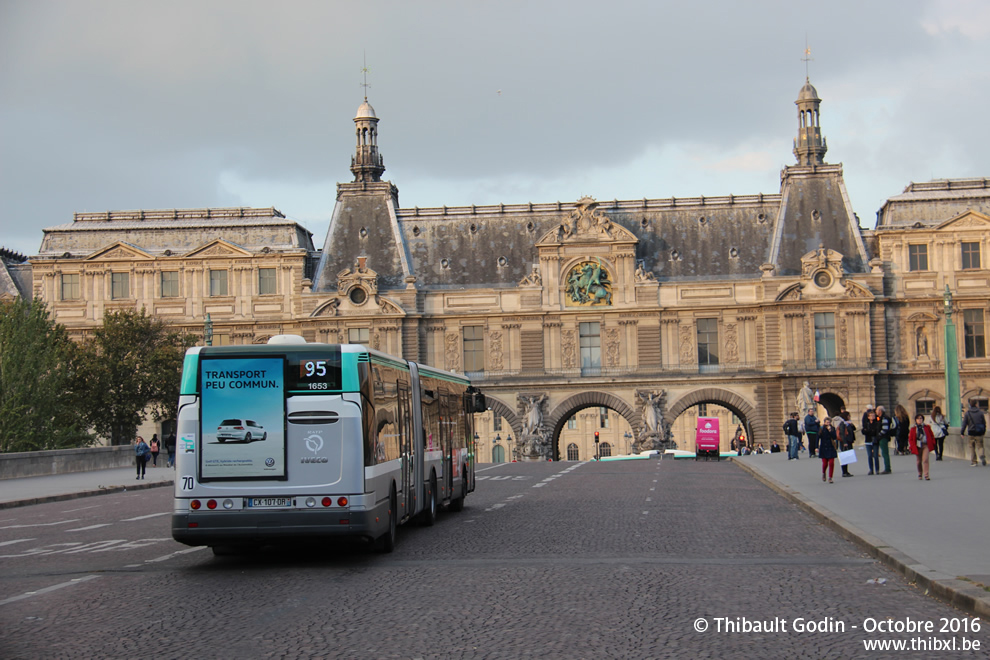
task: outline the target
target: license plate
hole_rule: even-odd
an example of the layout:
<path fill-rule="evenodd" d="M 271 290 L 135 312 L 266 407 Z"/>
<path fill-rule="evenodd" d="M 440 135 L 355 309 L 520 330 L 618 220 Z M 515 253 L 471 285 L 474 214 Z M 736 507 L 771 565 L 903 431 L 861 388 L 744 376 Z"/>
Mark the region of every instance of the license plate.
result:
<path fill-rule="evenodd" d="M 250 508 L 288 508 L 292 507 L 293 501 L 291 497 L 269 497 L 265 498 L 248 498 L 247 505 Z"/>

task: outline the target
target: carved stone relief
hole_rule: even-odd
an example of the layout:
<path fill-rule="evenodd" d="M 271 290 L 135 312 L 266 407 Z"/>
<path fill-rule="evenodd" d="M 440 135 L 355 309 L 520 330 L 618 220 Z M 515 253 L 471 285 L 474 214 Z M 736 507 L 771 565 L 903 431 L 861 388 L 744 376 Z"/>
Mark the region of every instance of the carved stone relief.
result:
<path fill-rule="evenodd" d="M 455 371 L 460 369 L 459 335 L 455 333 L 449 333 L 445 335 L 445 368 L 451 371 Z"/>
<path fill-rule="evenodd" d="M 611 367 L 619 366 L 619 348 L 620 344 L 619 337 L 619 330 L 616 328 L 609 328 L 605 330 L 606 339 L 605 337 L 606 349 L 605 354 L 606 362 L 606 366 Z"/>
<path fill-rule="evenodd" d="M 733 323 L 727 323 L 725 326 L 725 363 L 735 363 L 739 361 L 739 357 L 737 331 L 737 326 Z"/>
<path fill-rule="evenodd" d="M 695 349 L 692 338 L 692 327 L 688 325 L 680 325 L 680 362 L 681 366 L 685 366 L 693 364 L 696 360 Z"/>
<path fill-rule="evenodd" d="M 564 368 L 574 368 L 576 365 L 576 353 L 575 330 L 565 330 L 561 332 L 562 340 L 562 360 Z"/>
<path fill-rule="evenodd" d="M 489 340 L 490 344 L 490 365 L 492 370 L 499 371 L 504 369 L 503 357 L 502 332 L 496 330 L 491 332 Z"/>

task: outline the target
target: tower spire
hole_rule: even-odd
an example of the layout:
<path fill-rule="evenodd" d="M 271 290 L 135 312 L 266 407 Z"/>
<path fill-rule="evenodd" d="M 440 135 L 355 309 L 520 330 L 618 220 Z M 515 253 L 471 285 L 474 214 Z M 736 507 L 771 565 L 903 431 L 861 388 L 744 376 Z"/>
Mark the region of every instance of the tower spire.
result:
<path fill-rule="evenodd" d="M 795 102 L 798 107 L 799 130 L 794 142 L 794 153 L 798 166 L 811 166 L 824 164 L 824 156 L 827 150 L 827 144 L 821 132 L 820 121 L 820 100 L 814 87 L 806 75 L 806 83 L 800 90 L 798 98 Z M 807 64 L 810 58 L 810 49 L 806 47 L 804 60 Z"/>
<path fill-rule="evenodd" d="M 378 119 L 372 106 L 368 103 L 367 96 L 368 85 L 367 80 L 368 69 L 365 63 L 361 70 L 363 74 L 364 102 L 359 106 L 355 118 L 357 144 L 355 154 L 352 158 L 351 170 L 355 177 L 355 182 L 379 182 L 385 170 L 383 159 L 378 151 L 377 140 L 377 129 Z"/>

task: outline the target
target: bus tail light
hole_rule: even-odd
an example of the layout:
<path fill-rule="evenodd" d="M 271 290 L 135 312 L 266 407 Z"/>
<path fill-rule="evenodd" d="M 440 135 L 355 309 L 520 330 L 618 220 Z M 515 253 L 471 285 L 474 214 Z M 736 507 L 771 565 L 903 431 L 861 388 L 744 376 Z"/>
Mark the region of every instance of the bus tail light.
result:
<path fill-rule="evenodd" d="M 199 510 L 201 507 L 201 502 L 195 499 L 190 502 L 190 508 L 193 510 Z"/>
<path fill-rule="evenodd" d="M 213 499 L 209 499 L 207 503 L 207 507 L 211 510 L 215 509 L 217 506 L 217 501 Z"/>
<path fill-rule="evenodd" d="M 348 505 L 348 501 L 347 497 L 338 497 L 337 504 L 342 507 L 346 507 Z"/>
<path fill-rule="evenodd" d="M 332 498 L 328 497 L 323 497 L 321 502 L 324 507 L 328 507 L 332 506 Z"/>

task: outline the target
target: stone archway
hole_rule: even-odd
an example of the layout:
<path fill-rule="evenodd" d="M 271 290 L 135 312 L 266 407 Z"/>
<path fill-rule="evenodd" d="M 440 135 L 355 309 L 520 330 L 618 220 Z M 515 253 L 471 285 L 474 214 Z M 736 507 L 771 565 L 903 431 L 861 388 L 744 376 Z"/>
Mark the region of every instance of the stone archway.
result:
<path fill-rule="evenodd" d="M 715 387 L 690 391 L 677 400 L 671 403 L 664 414 L 664 422 L 667 428 L 671 428 L 678 416 L 690 408 L 702 403 L 713 403 L 726 408 L 742 419 L 747 433 L 747 437 L 756 442 L 769 442 L 769 433 L 764 422 L 759 418 L 753 406 L 740 395 L 731 391 Z"/>
<path fill-rule="evenodd" d="M 562 428 L 569 417 L 579 410 L 591 407 L 606 407 L 617 412 L 630 426 L 634 435 L 638 437 L 642 424 L 641 415 L 631 406 L 623 400 L 611 394 L 595 391 L 588 391 L 571 396 L 560 403 L 548 414 L 544 421 L 545 428 L 552 429 L 551 440 L 551 455 L 554 460 L 559 460 L 560 455 L 557 445 Z"/>
<path fill-rule="evenodd" d="M 514 409 L 495 397 L 486 394 L 486 401 L 488 409 L 495 415 L 505 418 L 508 422 L 517 439 L 522 437 L 522 420 Z"/>

